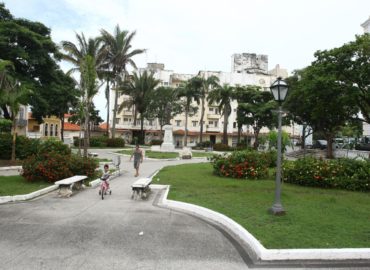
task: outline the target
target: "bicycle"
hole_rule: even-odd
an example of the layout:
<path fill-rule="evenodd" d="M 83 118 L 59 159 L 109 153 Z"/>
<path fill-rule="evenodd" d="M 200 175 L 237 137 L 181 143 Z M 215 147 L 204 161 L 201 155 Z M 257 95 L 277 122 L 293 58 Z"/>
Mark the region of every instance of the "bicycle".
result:
<path fill-rule="evenodd" d="M 103 201 L 104 199 L 104 195 L 107 195 L 108 192 L 110 196 L 112 193 L 112 192 L 109 187 L 106 180 L 101 180 L 100 190 L 99 191 L 99 196 L 100 194 Z"/>

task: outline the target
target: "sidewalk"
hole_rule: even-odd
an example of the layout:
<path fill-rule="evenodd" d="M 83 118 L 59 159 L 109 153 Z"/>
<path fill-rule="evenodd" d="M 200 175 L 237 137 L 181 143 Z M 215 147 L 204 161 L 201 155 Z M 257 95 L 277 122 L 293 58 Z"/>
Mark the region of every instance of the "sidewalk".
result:
<path fill-rule="evenodd" d="M 255 251 L 231 229 L 220 221 L 216 222 L 211 218 L 202 216 L 201 212 L 193 212 L 189 214 L 189 209 L 181 209 L 177 207 L 163 205 L 165 193 L 162 186 L 154 190 L 148 201 L 131 200 L 131 185 L 137 178 L 133 177 L 134 171 L 132 163 L 128 163 L 128 157 L 123 157 L 121 167 L 125 172 L 111 182 L 113 194 L 102 201 L 97 194 L 98 189 L 90 188 L 67 199 L 61 199 L 53 192 L 28 202 L 0 205 L 0 229 L 1 233 L 0 256 L 4 269 L 158 269 L 243 269 L 251 268 L 268 269 L 276 268 L 285 269 L 370 269 L 370 260 L 316 260 L 307 252 L 309 260 L 259 260 L 255 255 Z M 184 163 L 200 162 L 198 160 L 165 161 L 145 160 L 141 168 L 141 176 L 148 177 L 163 166 Z"/>

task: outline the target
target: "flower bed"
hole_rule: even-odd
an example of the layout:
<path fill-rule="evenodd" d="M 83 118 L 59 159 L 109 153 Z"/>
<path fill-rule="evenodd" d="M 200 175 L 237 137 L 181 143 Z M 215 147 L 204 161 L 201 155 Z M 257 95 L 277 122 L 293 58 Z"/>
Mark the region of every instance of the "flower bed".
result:
<path fill-rule="evenodd" d="M 260 152 L 247 150 L 245 151 L 234 151 L 230 156 L 225 155 L 221 156 L 215 155 L 210 159 L 213 164 L 214 172 L 217 175 L 235 178 L 244 179 L 257 179 L 265 177 L 268 175 L 268 168 L 274 164 L 273 159 L 274 161 L 275 153 L 273 152 Z"/>
<path fill-rule="evenodd" d="M 311 186 L 327 188 L 336 188 L 357 191 L 370 192 L 370 161 L 364 161 L 348 159 L 327 160 L 323 160 L 312 158 L 304 158 L 293 161 L 286 161 L 283 165 L 283 178 L 285 182 L 306 186 Z"/>

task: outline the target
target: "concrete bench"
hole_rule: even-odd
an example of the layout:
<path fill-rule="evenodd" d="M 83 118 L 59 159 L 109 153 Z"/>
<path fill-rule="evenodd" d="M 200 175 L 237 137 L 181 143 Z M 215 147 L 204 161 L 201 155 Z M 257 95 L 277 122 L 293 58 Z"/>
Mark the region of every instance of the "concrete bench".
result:
<path fill-rule="evenodd" d="M 138 197 L 142 199 L 145 198 L 147 198 L 149 191 L 150 193 L 150 189 L 149 185 L 151 184 L 151 178 L 140 178 L 131 185 L 133 193 L 132 194 L 131 199 L 137 198 Z"/>
<path fill-rule="evenodd" d="M 72 177 L 71 177 L 61 180 L 55 182 L 55 185 L 59 185 L 59 190 L 58 192 L 59 196 L 64 197 L 70 197 L 72 194 L 72 190 L 74 189 L 79 190 L 83 188 L 84 186 L 84 179 L 87 179 L 87 176 L 81 175 L 77 175 Z"/>

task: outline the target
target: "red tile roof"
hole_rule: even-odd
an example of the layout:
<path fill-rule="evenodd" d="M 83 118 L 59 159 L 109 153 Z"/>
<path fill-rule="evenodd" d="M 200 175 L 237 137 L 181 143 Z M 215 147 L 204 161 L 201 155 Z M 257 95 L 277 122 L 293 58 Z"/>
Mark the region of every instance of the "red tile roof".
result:
<path fill-rule="evenodd" d="M 67 131 L 80 131 L 80 127 L 79 125 L 67 122 L 65 122 L 64 125 L 64 130 Z"/>
<path fill-rule="evenodd" d="M 106 130 L 107 128 L 107 123 L 103 122 L 105 123 L 100 124 L 99 127 L 101 129 Z"/>

